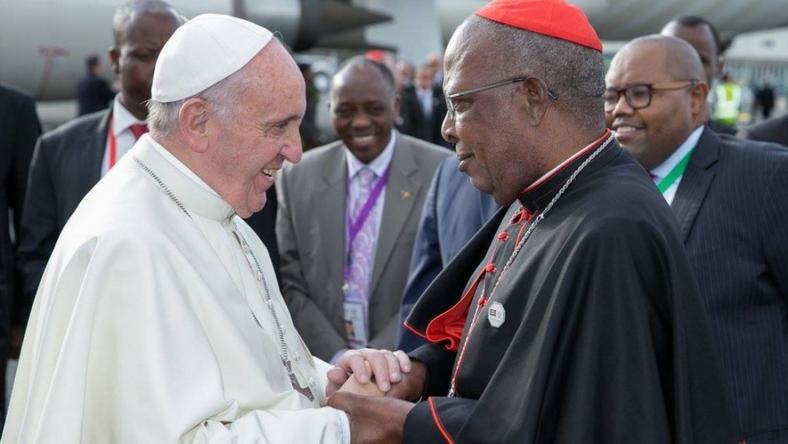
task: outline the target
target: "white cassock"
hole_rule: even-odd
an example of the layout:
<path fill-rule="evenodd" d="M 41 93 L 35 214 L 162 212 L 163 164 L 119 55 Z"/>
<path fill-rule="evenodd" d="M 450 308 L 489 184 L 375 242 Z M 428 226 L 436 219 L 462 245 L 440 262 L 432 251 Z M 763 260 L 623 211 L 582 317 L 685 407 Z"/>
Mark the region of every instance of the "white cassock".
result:
<path fill-rule="evenodd" d="M 268 253 L 257 236 L 215 192 L 147 135 L 87 195 L 64 228 L 40 284 L 27 329 L 2 443 L 335 443 L 350 440 L 346 415 L 335 409 L 318 407 L 324 395 L 328 364 L 312 357 L 296 332 L 278 288 Z M 290 362 L 296 382 L 314 395 L 312 400 L 294 389 L 282 358 Z"/>

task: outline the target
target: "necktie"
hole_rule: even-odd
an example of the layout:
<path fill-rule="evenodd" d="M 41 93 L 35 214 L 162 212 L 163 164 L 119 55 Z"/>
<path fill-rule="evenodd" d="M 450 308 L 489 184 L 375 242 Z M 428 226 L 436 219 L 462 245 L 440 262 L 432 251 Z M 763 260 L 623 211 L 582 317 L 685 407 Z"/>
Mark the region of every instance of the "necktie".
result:
<path fill-rule="evenodd" d="M 349 280 L 350 289 L 349 294 L 353 299 L 366 301 L 369 283 L 374 259 L 375 245 L 374 228 L 377 224 L 376 213 L 373 208 L 357 235 L 349 247 L 350 260 L 351 266 Z M 376 175 L 371 169 L 364 167 L 357 173 L 358 187 L 358 193 L 352 203 L 351 214 L 354 220 L 358 217 L 361 209 L 369 198 Z"/>
<path fill-rule="evenodd" d="M 356 180 L 357 191 L 354 198 L 352 193 L 348 203 L 350 212 L 347 230 L 348 240 L 348 247 L 345 269 L 345 283 L 343 287 L 344 309 L 349 348 L 360 348 L 366 346 L 369 334 L 368 321 L 368 308 L 369 288 L 373 267 L 376 245 L 375 230 L 378 218 L 373 206 L 364 208 L 370 198 L 376 199 L 372 194 L 375 184 L 376 175 L 371 169 L 364 167 L 357 173 Z M 358 223 L 364 219 L 363 225 L 358 227 Z"/>
<path fill-rule="evenodd" d="M 147 124 L 142 123 L 140 124 L 134 124 L 129 127 L 129 128 L 137 141 L 143 134 L 144 134 L 148 132 L 148 128 Z"/>

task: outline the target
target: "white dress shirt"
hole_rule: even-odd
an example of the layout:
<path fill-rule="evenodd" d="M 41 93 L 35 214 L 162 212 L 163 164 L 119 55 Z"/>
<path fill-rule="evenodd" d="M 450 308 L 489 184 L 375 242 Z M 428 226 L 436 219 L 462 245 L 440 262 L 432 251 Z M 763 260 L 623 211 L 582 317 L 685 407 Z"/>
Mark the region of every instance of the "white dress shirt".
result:
<path fill-rule="evenodd" d="M 701 125 L 693 131 L 685 141 L 664 161 L 658 166 L 650 171 L 654 183 L 657 184 L 672 171 L 675 166 L 695 147 L 705 127 Z M 680 175 L 662 195 L 670 205 L 671 204 L 682 178 Z"/>

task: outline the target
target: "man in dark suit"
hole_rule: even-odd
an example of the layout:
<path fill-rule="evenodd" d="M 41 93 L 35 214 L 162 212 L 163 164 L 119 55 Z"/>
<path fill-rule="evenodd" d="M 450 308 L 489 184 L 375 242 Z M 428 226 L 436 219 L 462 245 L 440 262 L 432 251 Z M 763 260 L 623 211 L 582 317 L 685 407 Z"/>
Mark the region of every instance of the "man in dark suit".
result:
<path fill-rule="evenodd" d="M 697 51 L 703 66 L 706 83 L 711 91 L 715 81 L 721 78 L 725 62 L 722 43 L 717 29 L 708 21 L 702 17 L 688 14 L 677 17 L 666 24 L 661 31 L 661 35 L 673 36 L 686 41 Z M 735 127 L 711 118 L 711 110 L 707 109 L 707 126 L 719 134 L 735 135 L 737 131 Z"/>
<path fill-rule="evenodd" d="M 362 347 L 393 348 L 396 343 L 401 297 L 406 282 L 412 248 L 428 185 L 440 161 L 449 155 L 450 151 L 393 131 L 398 103 L 392 73 L 383 65 L 359 56 L 347 62 L 333 78 L 330 96 L 332 123 L 341 140 L 309 151 L 297 165 L 286 164 L 277 180 L 279 199 L 277 230 L 281 260 L 282 292 L 291 312 L 294 325 L 313 354 L 326 361 L 336 358 L 344 349 Z"/>
<path fill-rule="evenodd" d="M 25 199 L 18 251 L 18 264 L 23 281 L 24 303 L 22 321 L 24 325 L 37 289 L 39 281 L 61 230 L 84 196 L 99 180 L 134 144 L 137 138 L 146 131 L 145 122 L 147 111 L 145 103 L 149 98 L 154 66 L 160 50 L 169 37 L 182 22 L 180 15 L 166 3 L 159 1 L 137 1 L 118 7 L 113 20 L 114 44 L 109 53 L 113 69 L 118 76 L 121 88 L 110 109 L 80 117 L 42 136 L 37 142 L 30 169 L 27 194 Z"/>
<path fill-rule="evenodd" d="M 752 140 L 777 143 L 784 146 L 788 147 L 788 114 L 772 118 L 755 125 L 743 131 L 743 135 L 747 138 Z"/>
<path fill-rule="evenodd" d="M 400 130 L 404 133 L 429 142 L 447 147 L 452 147 L 441 135 L 441 126 L 447 111 L 444 95 L 441 87 L 433 84 L 434 69 L 424 64 L 416 70 L 415 79 L 412 85 L 404 87 L 401 93 Z"/>
<path fill-rule="evenodd" d="M 707 86 L 703 81 L 703 71 L 696 52 L 682 40 L 663 36 L 651 36 L 632 41 L 615 56 L 607 75 L 605 106 L 608 123 L 617 134 L 618 142 L 636 157 L 650 174 L 677 217 L 691 265 L 698 280 L 727 377 L 730 400 L 738 417 L 738 426 L 748 444 L 788 442 L 788 281 L 788 151 L 774 144 L 762 144 L 719 135 L 704 126 Z"/>
<path fill-rule="evenodd" d="M 440 272 L 473 236 L 497 211 L 500 207 L 489 194 L 484 193 L 473 187 L 468 176 L 458 170 L 459 160 L 455 155 L 444 160 L 439 166 L 428 191 L 421 217 L 412 256 L 408 281 L 403 296 L 402 306 L 400 310 L 401 320 L 405 320 L 419 297 Z M 408 352 L 427 342 L 401 325 L 398 348 Z"/>
<path fill-rule="evenodd" d="M 102 72 L 102 66 L 99 56 L 94 54 L 90 56 L 86 59 L 86 73 L 78 82 L 76 88 L 76 94 L 78 105 L 78 116 L 89 114 L 107 109 L 115 95 L 110 86 L 109 82 L 101 76 Z"/>
<path fill-rule="evenodd" d="M 35 142 L 41 130 L 33 99 L 27 94 L 7 86 L 0 85 L 0 161 L 0 172 L 2 176 L 0 183 L 0 411 L 0 430 L 5 416 L 5 384 L 6 362 L 9 357 L 9 337 L 16 322 L 20 289 L 15 279 L 14 252 L 16 242 L 12 234 L 18 235 L 20 228 L 29 165 Z M 21 343 L 16 345 L 16 354 Z M 8 225 L 13 220 L 13 227 Z"/>

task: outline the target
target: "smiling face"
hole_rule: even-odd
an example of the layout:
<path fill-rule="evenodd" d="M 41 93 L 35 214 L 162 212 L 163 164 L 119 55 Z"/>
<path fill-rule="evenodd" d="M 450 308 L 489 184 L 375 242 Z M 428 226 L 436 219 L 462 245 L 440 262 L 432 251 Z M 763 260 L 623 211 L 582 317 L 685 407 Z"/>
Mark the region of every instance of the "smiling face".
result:
<path fill-rule="evenodd" d="M 390 139 L 395 120 L 399 112 L 399 100 L 394 91 L 392 85 L 387 82 L 378 68 L 365 64 L 351 64 L 341 71 L 334 77 L 330 94 L 332 123 L 338 135 L 352 154 L 362 162 L 369 163 L 382 153 Z"/>
<path fill-rule="evenodd" d="M 546 171 L 543 157 L 533 142 L 536 130 L 525 122 L 524 114 L 528 105 L 522 101 L 524 83 L 515 83 L 453 99 L 454 112 L 447 114 L 442 126 L 443 138 L 454 144 L 460 162 L 459 169 L 469 176 L 472 185 L 481 191 L 492 195 L 498 204 L 510 205 L 524 189 Z M 465 23 L 457 30 L 447 46 L 445 61 L 444 91 L 449 95 L 488 84 L 493 80 L 505 79 L 506 75 L 498 71 L 491 71 L 490 67 L 498 64 L 493 43 L 486 35 L 477 32 L 480 25 Z"/>
<path fill-rule="evenodd" d="M 208 122 L 209 146 L 206 160 L 210 170 L 205 180 L 219 195 L 233 207 L 239 216 L 246 217 L 262 209 L 266 201 L 266 191 L 273 185 L 276 171 L 281 168 L 285 160 L 296 163 L 300 160 L 302 152 L 299 131 L 299 125 L 304 114 L 306 105 L 304 81 L 295 63 L 279 42 L 273 41 L 243 68 L 242 74 L 246 76 L 244 89 L 238 100 L 230 104 L 232 108 L 229 116 L 221 116 L 214 112 Z"/>
<path fill-rule="evenodd" d="M 680 88 L 668 90 L 652 90 L 650 106 L 639 109 L 632 108 L 626 101 L 622 92 L 614 109 L 606 111 L 607 125 L 616 132 L 616 138 L 620 145 L 629 151 L 648 171 L 658 166 L 684 142 L 692 131 L 702 124 L 706 89 L 705 83 L 700 83 L 694 87 Z M 680 46 L 671 41 L 672 47 L 655 43 L 632 43 L 624 47 L 614 58 L 606 77 L 607 89 L 620 89 L 639 84 L 651 84 L 703 78 L 702 69 L 696 53 L 688 44 L 679 41 Z M 675 72 L 670 72 L 669 64 L 673 64 Z M 688 69 L 681 69 L 682 63 Z M 662 39 L 676 39 L 668 37 Z"/>

